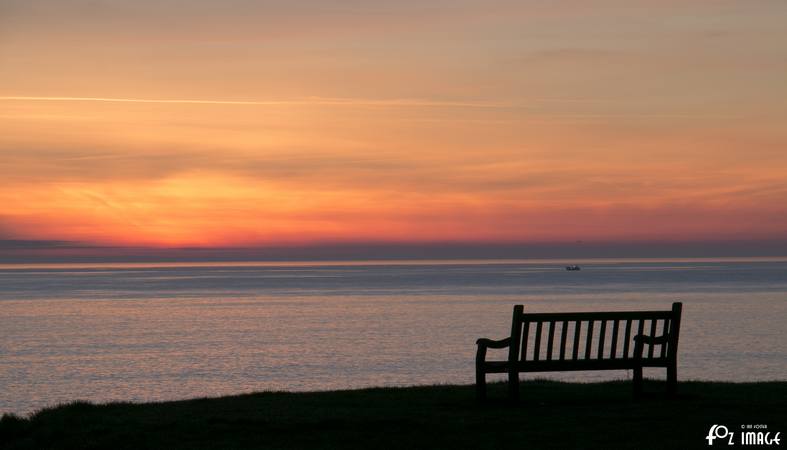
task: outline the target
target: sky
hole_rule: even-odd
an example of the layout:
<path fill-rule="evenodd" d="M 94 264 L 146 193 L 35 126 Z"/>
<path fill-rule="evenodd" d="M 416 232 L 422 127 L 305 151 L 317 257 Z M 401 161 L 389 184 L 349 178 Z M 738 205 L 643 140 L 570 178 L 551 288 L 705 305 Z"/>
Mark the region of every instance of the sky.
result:
<path fill-rule="evenodd" d="M 787 3 L 782 0 L 495 1 L 491 0 L 349 1 L 153 0 L 0 0 L 0 251 L 72 247 L 229 248 L 379 244 L 383 245 L 599 243 L 706 243 L 709 249 L 725 242 L 787 242 Z"/>

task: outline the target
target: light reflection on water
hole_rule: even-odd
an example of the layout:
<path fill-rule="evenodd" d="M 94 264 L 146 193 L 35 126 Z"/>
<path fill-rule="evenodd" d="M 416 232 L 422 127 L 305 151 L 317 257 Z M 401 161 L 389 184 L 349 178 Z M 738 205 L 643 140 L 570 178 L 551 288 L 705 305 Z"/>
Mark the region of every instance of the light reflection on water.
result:
<path fill-rule="evenodd" d="M 23 412 L 69 400 L 162 400 L 266 390 L 307 390 L 438 383 L 472 383 L 476 337 L 503 338 L 509 330 L 512 304 L 521 303 L 533 311 L 668 309 L 672 300 L 684 301 L 679 368 L 680 379 L 751 380 L 786 379 L 787 347 L 782 328 L 787 316 L 787 262 L 782 260 L 708 261 L 602 261 L 585 261 L 581 272 L 565 272 L 563 262 L 459 262 L 432 264 L 348 264 L 170 265 L 19 267 L 0 267 L 0 412 Z M 631 377 L 626 371 L 540 374 L 561 379 L 598 380 Z M 645 375 L 664 376 L 661 370 Z"/>

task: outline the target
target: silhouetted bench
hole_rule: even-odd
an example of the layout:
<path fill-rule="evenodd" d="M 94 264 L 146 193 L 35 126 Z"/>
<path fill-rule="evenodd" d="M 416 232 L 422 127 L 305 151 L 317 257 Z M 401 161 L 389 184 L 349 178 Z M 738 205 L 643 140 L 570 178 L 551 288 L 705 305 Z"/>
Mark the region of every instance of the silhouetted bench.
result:
<path fill-rule="evenodd" d="M 603 370 L 633 369 L 634 396 L 642 393 L 642 367 L 663 367 L 667 369 L 667 392 L 672 395 L 677 391 L 677 355 L 682 303 L 676 302 L 669 311 L 576 312 L 558 313 L 524 313 L 522 304 L 514 306 L 510 337 L 497 341 L 483 338 L 477 340 L 476 373 L 477 398 L 482 401 L 486 396 L 486 373 L 508 373 L 509 399 L 517 400 L 519 396 L 519 373 L 537 372 Z M 488 348 L 497 349 L 508 348 L 508 359 L 503 361 L 486 361 L 486 353 Z"/>

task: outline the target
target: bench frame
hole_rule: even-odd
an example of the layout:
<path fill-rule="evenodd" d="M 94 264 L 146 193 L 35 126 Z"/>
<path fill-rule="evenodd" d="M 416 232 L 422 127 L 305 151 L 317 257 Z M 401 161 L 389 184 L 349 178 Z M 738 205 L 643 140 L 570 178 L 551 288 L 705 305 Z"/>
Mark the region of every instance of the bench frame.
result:
<path fill-rule="evenodd" d="M 682 303 L 674 302 L 670 311 L 567 312 L 563 313 L 524 313 L 523 305 L 515 305 L 513 311 L 511 334 L 508 338 L 497 340 L 482 338 L 477 340 L 476 369 L 476 393 L 479 400 L 486 399 L 486 373 L 508 373 L 509 400 L 517 401 L 519 397 L 519 373 L 537 372 L 592 370 L 614 370 L 633 369 L 633 386 L 635 398 L 642 394 L 643 367 L 664 367 L 667 371 L 667 394 L 674 395 L 677 391 L 677 354 L 682 308 Z M 489 348 L 495 349 L 509 348 L 508 359 L 504 361 L 486 361 L 486 355 Z M 567 356 L 567 333 L 570 323 L 574 324 L 572 352 Z M 586 326 L 584 358 L 580 358 L 580 334 L 584 322 Z M 612 324 L 610 348 L 605 347 L 606 328 L 608 323 Z M 535 323 L 534 344 L 531 352 L 528 347 L 531 325 Z M 593 341 L 593 329 L 596 322 L 600 322 L 600 332 L 597 340 Z M 545 330 L 547 335 L 546 355 L 542 358 L 542 339 Z M 558 347 L 555 346 L 557 323 L 562 323 Z M 623 333 L 622 350 L 618 355 L 618 338 Z M 658 321 L 661 321 L 661 335 L 656 337 Z M 644 334 L 646 322 L 649 322 L 649 335 Z M 598 348 L 595 357 L 591 357 L 593 348 Z M 636 322 L 636 335 L 631 335 Z M 645 353 L 646 344 L 649 348 Z M 654 351 L 659 346 L 659 352 Z"/>

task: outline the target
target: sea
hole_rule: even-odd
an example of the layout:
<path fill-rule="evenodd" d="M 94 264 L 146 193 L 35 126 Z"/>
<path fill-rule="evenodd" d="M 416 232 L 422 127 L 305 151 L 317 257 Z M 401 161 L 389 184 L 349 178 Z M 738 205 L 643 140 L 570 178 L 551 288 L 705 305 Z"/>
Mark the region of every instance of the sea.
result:
<path fill-rule="evenodd" d="M 26 414 L 69 401 L 160 401 L 263 391 L 305 391 L 436 384 L 473 384 L 476 338 L 500 339 L 508 336 L 513 305 L 520 304 L 529 312 L 645 310 L 668 310 L 674 301 L 684 302 L 678 366 L 679 380 L 766 381 L 787 379 L 787 258 L 741 258 L 733 259 L 647 259 L 292 262 L 0 265 L 0 413 Z M 577 381 L 630 380 L 630 371 L 622 371 L 545 373 L 522 376 Z M 647 369 L 645 376 L 664 379 L 664 369 Z M 565 266 L 577 264 L 582 270 L 568 272 Z"/>

